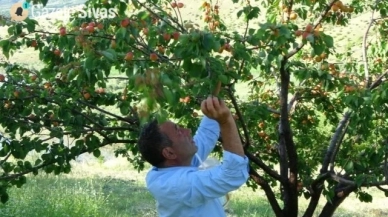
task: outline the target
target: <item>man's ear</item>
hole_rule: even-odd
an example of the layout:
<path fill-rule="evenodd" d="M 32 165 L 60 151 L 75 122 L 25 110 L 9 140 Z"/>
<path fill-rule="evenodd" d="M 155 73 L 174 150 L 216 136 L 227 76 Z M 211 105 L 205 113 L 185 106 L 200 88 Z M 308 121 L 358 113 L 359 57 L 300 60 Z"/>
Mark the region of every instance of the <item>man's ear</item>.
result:
<path fill-rule="evenodd" d="M 177 156 L 176 155 L 174 151 L 171 147 L 166 147 L 162 150 L 162 154 L 165 158 L 166 159 L 176 159 Z"/>

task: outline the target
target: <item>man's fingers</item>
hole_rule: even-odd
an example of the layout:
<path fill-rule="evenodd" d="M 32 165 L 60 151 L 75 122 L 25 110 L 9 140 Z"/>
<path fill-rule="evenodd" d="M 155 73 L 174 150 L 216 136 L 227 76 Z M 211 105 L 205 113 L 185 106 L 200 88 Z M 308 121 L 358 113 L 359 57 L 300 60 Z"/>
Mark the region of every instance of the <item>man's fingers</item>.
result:
<path fill-rule="evenodd" d="M 208 115 L 208 110 L 206 104 L 206 100 L 203 100 L 201 104 L 201 111 L 206 115 Z"/>
<path fill-rule="evenodd" d="M 209 113 L 214 113 L 213 98 L 212 96 L 209 96 L 206 101 L 206 107 Z"/>
<path fill-rule="evenodd" d="M 225 100 L 221 100 L 220 98 L 219 103 L 220 108 L 222 108 L 226 107 L 226 105 L 224 101 Z"/>
<path fill-rule="evenodd" d="M 216 112 L 217 111 L 218 112 L 220 108 L 220 101 L 217 97 L 213 97 L 212 100 L 213 106 Z"/>

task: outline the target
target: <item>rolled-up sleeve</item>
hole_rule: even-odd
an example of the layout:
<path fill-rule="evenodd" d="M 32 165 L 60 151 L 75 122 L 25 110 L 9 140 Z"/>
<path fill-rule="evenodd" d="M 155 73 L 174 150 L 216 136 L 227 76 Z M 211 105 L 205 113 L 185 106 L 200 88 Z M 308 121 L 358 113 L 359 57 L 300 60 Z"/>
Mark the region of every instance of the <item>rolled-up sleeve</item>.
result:
<path fill-rule="evenodd" d="M 184 182 L 180 182 L 180 192 L 184 198 L 184 201 L 188 206 L 195 207 L 203 204 L 205 200 L 209 199 L 222 197 L 229 192 L 237 189 L 246 182 L 249 176 L 248 173 L 248 159 L 227 151 L 223 151 L 223 163 L 219 166 L 211 168 L 207 170 L 192 172 L 188 175 Z"/>
<path fill-rule="evenodd" d="M 196 133 L 193 138 L 195 143 L 198 148 L 197 154 L 201 159 L 203 161 L 207 158 L 210 153 L 214 148 L 217 142 L 220 135 L 220 127 L 217 121 L 211 119 L 206 116 L 204 116 L 201 121 L 200 125 L 197 130 Z M 200 162 L 195 158 L 193 158 L 192 165 L 195 166 L 199 166 Z"/>

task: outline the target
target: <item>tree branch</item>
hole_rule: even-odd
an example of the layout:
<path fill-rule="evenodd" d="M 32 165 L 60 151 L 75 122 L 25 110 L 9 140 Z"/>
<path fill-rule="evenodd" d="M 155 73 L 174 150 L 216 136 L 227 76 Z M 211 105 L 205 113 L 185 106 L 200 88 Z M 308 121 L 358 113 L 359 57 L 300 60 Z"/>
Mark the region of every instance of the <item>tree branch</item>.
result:
<path fill-rule="evenodd" d="M 5 162 L 7 161 L 11 154 L 11 152 L 9 152 L 2 161 L 1 159 L 0 162 L 0 167 L 2 168 L 4 167 L 2 167 Z"/>
<path fill-rule="evenodd" d="M 263 177 L 258 174 L 254 169 L 250 168 L 250 177 L 260 186 L 261 186 L 264 191 L 271 206 L 276 216 L 283 216 L 282 214 L 282 210 L 279 205 L 279 204 L 276 199 L 276 197 L 271 188 L 268 184 L 263 178 Z"/>
<path fill-rule="evenodd" d="M 244 148 L 246 151 L 251 144 L 250 138 L 249 136 L 249 132 L 246 124 L 244 120 L 244 118 L 240 110 L 236 99 L 234 95 L 233 94 L 232 90 L 230 88 L 226 88 L 228 95 L 229 96 L 236 111 L 236 113 L 242 126 L 245 139 L 245 143 Z"/>
<path fill-rule="evenodd" d="M 105 79 L 111 79 L 124 80 L 129 80 L 129 78 L 127 77 L 108 77 Z"/>
<path fill-rule="evenodd" d="M 288 104 L 288 113 L 290 113 L 293 107 L 297 104 L 297 100 L 301 98 L 300 97 L 301 93 L 300 92 L 296 92 L 292 98 L 290 100 Z M 304 84 L 306 81 L 307 80 L 303 80 L 299 85 L 300 86 L 304 85 Z"/>
<path fill-rule="evenodd" d="M 346 126 L 344 128 L 340 138 L 338 142 L 336 143 L 333 154 L 332 154 L 330 162 L 330 171 L 334 171 L 334 165 L 336 157 L 341 145 L 346 134 L 350 123 L 350 121 L 349 119 L 346 123 Z"/>
<path fill-rule="evenodd" d="M 340 205 L 350 194 L 352 192 L 355 190 L 356 190 L 356 186 L 348 186 L 336 194 L 331 199 L 331 201 L 327 201 L 320 214 L 319 217 L 322 217 L 333 216 L 333 215 L 335 211 Z"/>
<path fill-rule="evenodd" d="M 176 24 L 181 28 L 183 32 L 187 32 L 186 31 L 183 26 L 183 21 L 180 10 L 178 7 L 177 10 L 174 8 L 173 9 L 177 18 L 177 21 L 176 21 L 171 17 L 173 16 L 168 15 L 172 21 Z M 179 24 L 179 23 L 179 18 L 181 22 L 181 24 Z M 154 4 L 157 8 L 156 4 L 153 3 L 153 6 Z M 173 1 L 176 3 L 177 3 L 176 0 Z M 159 11 L 160 10 L 162 11 L 164 10 L 161 10 L 159 7 Z M 178 10 L 178 14 L 177 12 Z"/>
<path fill-rule="evenodd" d="M 348 185 L 352 186 L 367 187 L 375 187 L 383 185 L 388 185 L 388 180 L 381 181 L 377 182 L 368 182 L 365 180 L 361 182 L 358 184 L 355 182 L 351 180 L 349 180 L 338 175 L 334 173 L 330 173 L 331 179 L 339 183 Z"/>
<path fill-rule="evenodd" d="M 346 124 L 349 120 L 352 113 L 353 112 L 346 112 L 336 129 L 335 133 L 334 133 L 330 142 L 329 147 L 324 158 L 320 172 L 323 174 L 327 172 L 328 170 L 329 165 L 334 153 L 342 132 Z"/>
<path fill-rule="evenodd" d="M 96 126 L 100 127 L 98 128 L 103 128 L 103 126 L 96 122 L 88 116 L 83 113 L 78 111 L 75 109 L 71 109 L 71 111 L 76 113 L 82 116 Z"/>
<path fill-rule="evenodd" d="M 275 179 L 284 183 L 285 181 L 277 172 L 273 170 L 264 163 L 261 159 L 256 157 L 252 154 L 247 152 L 246 154 L 249 160 L 254 163 L 262 169 L 270 176 Z"/>
<path fill-rule="evenodd" d="M 284 56 L 280 66 L 280 101 L 281 111 L 279 129 L 279 148 L 285 148 L 287 152 L 288 159 L 282 159 L 281 162 L 281 175 L 283 179 L 288 178 L 289 182 L 285 185 L 283 185 L 284 189 L 284 212 L 292 216 L 297 216 L 297 209 L 293 208 L 298 206 L 297 180 L 298 174 L 298 157 L 295 145 L 293 139 L 290 123 L 288 119 L 288 95 L 290 79 L 290 74 L 287 68 L 288 60 Z M 289 178 L 288 175 L 288 169 L 289 167 Z M 286 162 L 288 160 L 288 168 Z"/>
<path fill-rule="evenodd" d="M 311 198 L 308 206 L 303 216 L 304 217 L 309 217 L 313 216 L 314 213 L 316 208 L 319 203 L 319 202 L 323 188 L 322 189 L 323 183 L 323 182 L 329 178 L 330 178 L 330 173 L 326 173 L 318 176 L 311 184 L 310 188 L 308 188 L 309 192 L 310 192 Z"/>
<path fill-rule="evenodd" d="M 376 188 L 382 191 L 386 194 L 388 194 L 388 189 L 385 189 L 383 188 L 379 185 L 377 185 Z"/>
<path fill-rule="evenodd" d="M 145 5 L 145 4 L 137 0 L 136 0 L 138 3 L 140 5 L 148 11 L 148 12 L 157 17 L 167 24 L 168 25 L 174 29 L 178 31 L 182 31 L 185 32 L 185 28 L 178 23 L 179 22 L 173 22 L 176 23 L 179 27 L 180 29 L 181 27 L 181 30 L 176 27 L 169 22 L 164 19 L 157 14 L 152 10 L 146 6 Z"/>
<path fill-rule="evenodd" d="M 383 82 L 383 78 L 388 75 L 388 70 L 386 71 L 381 75 L 370 85 L 369 89 L 372 90 L 376 88 Z"/>
<path fill-rule="evenodd" d="M 374 8 L 373 8 L 369 24 L 368 25 L 363 37 L 363 58 L 365 74 L 365 87 L 369 87 L 369 81 L 370 83 L 369 74 L 369 70 L 367 54 L 367 38 L 370 30 L 374 22 L 374 18 L 375 8 Z M 380 0 L 376 0 L 374 6 L 375 7 L 376 7 Z"/>
<path fill-rule="evenodd" d="M 328 4 L 323 12 L 320 16 L 317 22 L 314 26 L 314 30 L 319 24 L 321 24 L 323 20 L 327 14 L 330 10 L 332 6 L 337 0 L 331 0 Z M 305 46 L 306 45 L 302 43 L 297 47 L 288 53 L 286 57 L 284 58 L 288 59 L 295 55 L 295 54 Z"/>
<path fill-rule="evenodd" d="M 128 122 L 128 120 L 120 116 L 114 114 L 108 111 L 102 109 L 96 106 L 81 100 L 78 100 L 76 101 L 87 106 L 94 109 L 111 116 L 117 119 L 118 120 L 120 120 L 124 122 Z"/>

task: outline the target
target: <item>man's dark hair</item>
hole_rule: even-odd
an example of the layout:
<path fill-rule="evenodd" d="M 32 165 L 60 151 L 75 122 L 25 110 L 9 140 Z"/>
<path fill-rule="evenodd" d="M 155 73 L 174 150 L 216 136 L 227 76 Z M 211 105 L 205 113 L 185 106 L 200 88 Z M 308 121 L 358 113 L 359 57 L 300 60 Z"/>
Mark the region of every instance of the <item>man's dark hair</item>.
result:
<path fill-rule="evenodd" d="M 164 156 L 162 155 L 162 151 L 164 147 L 172 146 L 172 142 L 167 135 L 161 132 L 158 123 L 156 119 L 155 119 L 144 125 L 141 131 L 140 136 L 138 142 L 138 148 L 143 158 L 152 165 L 156 167 L 161 166 L 165 160 Z"/>

